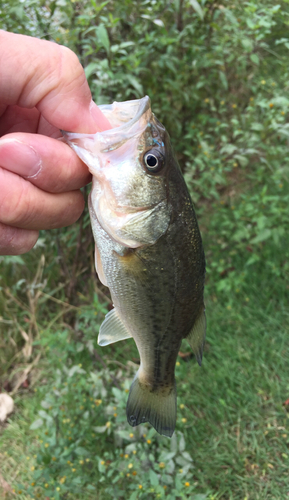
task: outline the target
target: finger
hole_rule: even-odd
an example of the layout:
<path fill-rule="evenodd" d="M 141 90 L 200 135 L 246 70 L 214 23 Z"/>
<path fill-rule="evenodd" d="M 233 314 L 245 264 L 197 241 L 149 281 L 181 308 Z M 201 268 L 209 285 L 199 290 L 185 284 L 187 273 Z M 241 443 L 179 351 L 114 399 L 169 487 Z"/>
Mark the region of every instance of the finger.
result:
<path fill-rule="evenodd" d="M 22 229 L 17 228 L 4 225 L 5 224 L 0 223 L 0 255 L 19 255 L 27 252 L 32 249 L 36 242 L 38 238 L 38 231 Z"/>
<path fill-rule="evenodd" d="M 9 134 L 0 139 L 0 167 L 1 167 L 29 180 L 32 184 L 45 191 L 52 193 L 59 193 L 78 189 L 90 182 L 91 176 L 87 168 L 68 145 L 56 139 L 40 135 L 34 134 L 14 133 L 16 134 Z"/>
<path fill-rule="evenodd" d="M 1 105 L 17 105 L 21 107 L 30 108 L 36 107 L 48 122 L 60 129 L 89 133 L 105 130 L 111 127 L 107 119 L 91 99 L 91 95 L 84 71 L 76 55 L 67 48 L 47 41 L 21 35 L 0 31 L 0 65 L 3 75 L 0 80 Z"/>
<path fill-rule="evenodd" d="M 0 167 L 0 183 L 1 187 L 0 208 L 0 220 L 3 224 L 24 229 L 34 229 L 32 230 L 59 228 L 72 224 L 80 217 L 84 207 L 84 200 L 81 191 L 71 191 L 66 193 L 56 194 L 46 193 L 23 178 Z"/>

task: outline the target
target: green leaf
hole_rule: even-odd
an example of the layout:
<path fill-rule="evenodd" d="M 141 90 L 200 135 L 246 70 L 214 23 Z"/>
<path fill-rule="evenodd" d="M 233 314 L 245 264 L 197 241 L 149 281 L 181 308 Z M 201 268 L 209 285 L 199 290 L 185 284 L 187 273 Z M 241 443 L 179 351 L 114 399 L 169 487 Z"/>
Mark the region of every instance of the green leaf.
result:
<path fill-rule="evenodd" d="M 78 447 L 74 450 L 76 454 L 81 456 L 85 456 L 89 455 L 89 453 L 85 448 L 81 447 Z"/>
<path fill-rule="evenodd" d="M 157 486 L 159 483 L 159 479 L 157 474 L 151 469 L 150 468 L 149 474 L 150 482 L 152 486 Z"/>
<path fill-rule="evenodd" d="M 221 82 L 225 90 L 228 90 L 228 83 L 225 73 L 221 71 L 219 71 L 219 74 Z"/>
<path fill-rule="evenodd" d="M 31 430 L 35 430 L 41 427 L 43 424 L 44 423 L 42 419 L 40 418 L 36 420 L 31 424 L 30 429 Z"/>
<path fill-rule="evenodd" d="M 259 65 L 259 58 L 257 54 L 251 54 L 250 57 L 251 60 L 254 64 Z"/>
<path fill-rule="evenodd" d="M 272 231 L 271 233 L 271 229 L 267 228 L 264 229 L 264 230 L 259 233 L 256 237 L 251 240 L 251 243 L 254 244 L 262 242 L 266 240 L 271 237 Z"/>
<path fill-rule="evenodd" d="M 91 61 L 84 69 L 87 80 L 93 74 L 98 67 L 98 63 L 92 62 Z"/>
<path fill-rule="evenodd" d="M 196 0 L 189 0 L 191 5 L 195 11 L 199 16 L 202 21 L 204 18 L 204 14 L 203 10 L 200 5 L 198 1 Z"/>
<path fill-rule="evenodd" d="M 160 19 L 156 19 L 152 21 L 155 22 L 153 23 L 161 27 L 164 27 L 164 24 L 162 20 Z"/>
<path fill-rule="evenodd" d="M 143 88 L 141 84 L 135 77 L 131 76 L 129 77 L 129 81 L 134 88 L 137 92 L 140 97 L 143 96 Z"/>
<path fill-rule="evenodd" d="M 264 128 L 262 124 L 260 123 L 255 122 L 251 124 L 251 130 L 258 131 L 262 131 Z"/>
<path fill-rule="evenodd" d="M 238 154 L 233 157 L 238 160 L 238 161 L 242 167 L 246 167 L 248 165 L 249 161 L 247 157 L 240 155 L 239 156 Z"/>
<path fill-rule="evenodd" d="M 109 53 L 110 45 L 110 43 L 107 31 L 104 25 L 102 24 L 100 24 L 97 28 L 97 30 L 96 31 L 99 43 L 104 47 L 107 53 Z"/>

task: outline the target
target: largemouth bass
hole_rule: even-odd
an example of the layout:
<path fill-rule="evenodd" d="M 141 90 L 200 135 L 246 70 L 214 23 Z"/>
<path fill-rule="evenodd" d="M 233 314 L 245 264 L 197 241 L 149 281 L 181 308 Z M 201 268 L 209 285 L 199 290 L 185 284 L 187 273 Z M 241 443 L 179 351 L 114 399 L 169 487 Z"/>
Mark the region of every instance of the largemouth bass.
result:
<path fill-rule="evenodd" d="M 93 180 L 89 203 L 91 221 L 95 242 L 95 260 L 98 276 L 102 283 L 109 287 L 114 307 L 106 316 L 100 328 L 98 344 L 104 346 L 133 336 L 140 355 L 140 367 L 131 386 L 127 404 L 127 418 L 131 427 L 148 421 L 160 434 L 171 437 L 175 429 L 176 417 L 176 388 L 174 370 L 182 339 L 186 338 L 191 346 L 199 364 L 201 365 L 206 326 L 203 296 L 205 273 L 205 260 L 199 228 L 191 199 L 180 169 L 172 150 L 169 137 L 164 127 L 152 113 L 149 98 L 99 106 L 113 128 L 93 135 L 66 133 L 66 140 L 88 167 L 93 176 Z"/>

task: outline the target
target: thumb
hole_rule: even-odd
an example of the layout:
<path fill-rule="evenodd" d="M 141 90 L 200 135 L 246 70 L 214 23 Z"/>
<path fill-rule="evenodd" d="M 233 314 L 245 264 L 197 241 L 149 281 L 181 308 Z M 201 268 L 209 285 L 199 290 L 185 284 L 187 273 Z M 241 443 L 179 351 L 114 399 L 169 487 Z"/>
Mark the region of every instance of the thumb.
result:
<path fill-rule="evenodd" d="M 54 126 L 61 129 L 85 133 L 93 133 L 111 128 L 108 121 L 100 110 L 92 100 L 90 90 L 82 67 L 76 55 L 69 49 L 52 42 L 26 36 L 0 31 L 0 64 L 2 76 L 0 82 L 1 108 L 10 105 L 16 105 L 26 108 L 36 107 L 48 122 Z"/>

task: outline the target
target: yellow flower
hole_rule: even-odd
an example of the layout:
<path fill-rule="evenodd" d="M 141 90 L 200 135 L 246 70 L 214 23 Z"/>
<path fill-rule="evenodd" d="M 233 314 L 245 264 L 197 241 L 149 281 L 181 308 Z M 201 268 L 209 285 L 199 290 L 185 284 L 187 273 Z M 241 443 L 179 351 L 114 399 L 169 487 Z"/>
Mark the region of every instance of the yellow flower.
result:
<path fill-rule="evenodd" d="M 129 477 L 130 477 L 130 473 L 127 473 L 126 476 Z"/>
<path fill-rule="evenodd" d="M 96 399 L 95 402 L 96 406 L 100 406 L 98 405 L 102 404 L 102 400 L 100 399 Z"/>
<path fill-rule="evenodd" d="M 283 115 L 284 117 L 285 113 L 284 110 L 283 112 L 282 110 L 281 115 Z"/>
<path fill-rule="evenodd" d="M 88 458 L 87 457 L 86 462 L 89 462 L 91 460 Z"/>
<path fill-rule="evenodd" d="M 69 465 L 72 463 L 68 460 L 67 463 Z"/>
<path fill-rule="evenodd" d="M 147 441 L 148 444 L 151 444 L 151 440 L 149 438 Z"/>
<path fill-rule="evenodd" d="M 165 463 L 164 462 L 160 462 L 159 465 L 160 468 L 165 468 Z"/>
<path fill-rule="evenodd" d="M 206 103 L 209 103 L 210 102 L 209 98 L 207 98 L 203 101 Z"/>
<path fill-rule="evenodd" d="M 44 487 L 47 488 L 49 487 L 49 484 L 47 483 L 45 483 Z"/>
<path fill-rule="evenodd" d="M 44 448 L 46 448 L 50 447 L 49 446 L 48 442 L 47 444 L 46 442 L 44 446 L 46 447 Z"/>
<path fill-rule="evenodd" d="M 75 472 L 77 470 L 74 468 L 73 467 L 72 472 Z"/>
<path fill-rule="evenodd" d="M 135 455 L 137 453 L 136 450 L 133 450 L 132 454 L 133 453 Z"/>
<path fill-rule="evenodd" d="M 250 299 L 247 297 L 245 299 L 246 302 L 249 302 Z"/>
<path fill-rule="evenodd" d="M 183 473 L 183 469 L 179 469 L 179 473 L 182 474 Z"/>
<path fill-rule="evenodd" d="M 106 422 L 106 426 L 108 429 L 111 425 L 111 422 L 107 421 L 109 422 Z"/>
<path fill-rule="evenodd" d="M 116 417 L 117 417 L 117 413 L 114 413 L 113 416 Z"/>
<path fill-rule="evenodd" d="M 186 423 L 187 422 L 187 418 L 183 418 L 181 419 L 182 423 Z"/>
<path fill-rule="evenodd" d="M 228 305 L 227 308 L 227 310 L 231 310 L 232 309 L 231 305 Z"/>
<path fill-rule="evenodd" d="M 136 473 L 138 472 L 134 471 L 131 473 L 135 476 L 138 474 Z"/>
<path fill-rule="evenodd" d="M 28 456 L 25 458 L 28 460 L 31 458 Z"/>
<path fill-rule="evenodd" d="M 261 80 L 261 84 L 264 85 L 266 84 L 266 80 Z"/>
<path fill-rule="evenodd" d="M 223 100 L 219 103 L 222 105 L 226 104 L 225 103 L 225 101 Z"/>
<path fill-rule="evenodd" d="M 81 362 L 78 366 L 81 368 L 82 366 Z"/>
<path fill-rule="evenodd" d="M 56 491 L 60 491 L 60 487 L 56 487 Z"/>
<path fill-rule="evenodd" d="M 163 489 L 167 489 L 167 485 L 165 485 L 164 484 Z"/>
<path fill-rule="evenodd" d="M 283 184 L 281 182 L 279 185 L 279 188 L 282 188 L 283 186 Z"/>
<path fill-rule="evenodd" d="M 254 98 L 252 97 L 250 97 L 250 102 L 253 102 L 254 100 Z"/>
<path fill-rule="evenodd" d="M 146 434 L 143 434 L 144 439 L 146 436 Z"/>
<path fill-rule="evenodd" d="M 274 105 L 273 103 L 270 103 L 269 106 L 271 109 L 275 106 Z"/>
<path fill-rule="evenodd" d="M 124 457 L 126 459 L 130 456 L 127 454 L 125 454 Z"/>
<path fill-rule="evenodd" d="M 129 469 L 133 468 L 133 464 L 131 463 L 129 463 L 128 466 Z"/>
<path fill-rule="evenodd" d="M 105 461 L 101 461 L 101 465 L 104 465 L 105 463 Z"/>
<path fill-rule="evenodd" d="M 189 482 L 185 482 L 185 486 L 188 487 L 190 486 L 190 483 Z"/>
<path fill-rule="evenodd" d="M 144 487 L 141 485 L 139 485 L 138 488 L 141 489 Z"/>
<path fill-rule="evenodd" d="M 233 167 L 238 167 L 238 163 L 236 162 L 234 162 L 233 165 Z"/>
<path fill-rule="evenodd" d="M 66 476 L 62 476 L 64 477 L 60 478 L 59 482 L 62 484 L 64 484 L 66 480 Z"/>
<path fill-rule="evenodd" d="M 184 404 L 180 404 L 180 409 L 184 409 L 185 407 L 185 405 Z"/>
<path fill-rule="evenodd" d="M 84 460 L 80 460 L 79 462 L 82 466 L 84 464 Z"/>
<path fill-rule="evenodd" d="M 232 108 L 234 109 L 238 107 L 237 106 L 236 104 L 232 104 Z"/>
<path fill-rule="evenodd" d="M 133 438 L 134 436 L 133 432 L 132 434 L 131 432 L 129 435 L 130 438 Z"/>
<path fill-rule="evenodd" d="M 33 466 L 31 466 L 31 471 L 34 471 L 35 469 L 35 467 Z"/>
<path fill-rule="evenodd" d="M 35 482 L 32 482 L 31 485 L 33 488 L 35 486 Z"/>
<path fill-rule="evenodd" d="M 176 366 L 180 366 L 180 362 L 178 360 L 176 363 Z"/>
<path fill-rule="evenodd" d="M 54 455 L 52 458 L 53 461 L 56 461 L 56 457 Z"/>
<path fill-rule="evenodd" d="M 125 389 L 125 393 L 128 393 L 129 391 L 129 389 Z"/>

